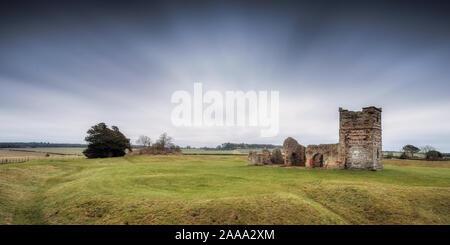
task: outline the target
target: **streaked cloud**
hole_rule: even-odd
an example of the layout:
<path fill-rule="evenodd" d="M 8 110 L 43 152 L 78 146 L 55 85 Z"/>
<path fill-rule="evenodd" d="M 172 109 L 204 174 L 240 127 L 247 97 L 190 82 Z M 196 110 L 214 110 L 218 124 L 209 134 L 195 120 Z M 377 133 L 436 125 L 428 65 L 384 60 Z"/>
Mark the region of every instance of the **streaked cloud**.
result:
<path fill-rule="evenodd" d="M 100 8 L 91 3 L 74 3 L 47 9 L 37 7 L 19 12 L 18 8 L 4 8 L 0 26 L 0 141 L 21 141 L 82 142 L 86 131 L 93 124 L 101 121 L 118 126 L 133 140 L 142 134 L 155 138 L 165 130 L 181 145 L 212 146 L 225 142 L 271 143 L 280 144 L 285 137 L 292 136 L 304 144 L 331 143 L 338 141 L 338 107 L 355 110 L 371 105 L 383 107 L 384 149 L 398 150 L 403 144 L 432 145 L 442 151 L 450 151 L 448 116 L 450 109 L 449 53 L 450 33 L 446 24 L 445 6 L 424 8 L 408 7 L 378 3 L 359 4 L 355 3 L 333 4 L 270 3 L 257 5 L 250 2 L 245 4 L 210 2 L 186 3 L 164 2 L 151 4 L 119 4 Z M 272 138 L 260 138 L 258 128 L 175 128 L 170 123 L 170 95 L 177 90 L 192 91 L 194 82 L 202 82 L 205 90 L 280 90 L 280 135 Z"/>

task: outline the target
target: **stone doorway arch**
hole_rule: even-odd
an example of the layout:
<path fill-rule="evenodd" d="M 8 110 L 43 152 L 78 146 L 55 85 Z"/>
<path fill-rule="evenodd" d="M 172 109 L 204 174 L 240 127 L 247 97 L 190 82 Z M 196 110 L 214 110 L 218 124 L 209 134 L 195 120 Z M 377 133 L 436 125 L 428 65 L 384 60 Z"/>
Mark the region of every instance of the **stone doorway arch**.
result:
<path fill-rule="evenodd" d="M 297 155 L 294 151 L 289 157 L 290 157 L 291 163 L 294 163 L 291 165 L 296 165 L 294 164 L 296 161 Z"/>
<path fill-rule="evenodd" d="M 312 161 L 311 167 L 316 168 L 323 167 L 323 154 L 319 153 L 317 153 L 313 156 Z"/>

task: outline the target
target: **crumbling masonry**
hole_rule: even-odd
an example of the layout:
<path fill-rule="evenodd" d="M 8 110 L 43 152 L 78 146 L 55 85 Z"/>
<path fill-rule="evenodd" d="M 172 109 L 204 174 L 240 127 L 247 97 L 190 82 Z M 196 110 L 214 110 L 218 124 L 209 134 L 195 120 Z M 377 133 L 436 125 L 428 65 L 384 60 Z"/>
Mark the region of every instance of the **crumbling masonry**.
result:
<path fill-rule="evenodd" d="M 336 169 L 382 170 L 382 140 L 381 117 L 381 109 L 372 106 L 363 108 L 362 111 L 350 111 L 339 108 L 339 143 L 335 144 L 326 144 L 302 146 L 294 139 L 290 137 L 285 140 L 283 146 L 283 150 L 284 156 L 282 161 L 278 153 L 279 149 L 274 149 L 272 154 L 278 154 L 274 159 L 271 154 L 266 148 L 262 153 L 250 152 L 248 156 L 248 165 L 259 165 L 278 164 L 284 166 L 303 166 L 309 168 Z"/>

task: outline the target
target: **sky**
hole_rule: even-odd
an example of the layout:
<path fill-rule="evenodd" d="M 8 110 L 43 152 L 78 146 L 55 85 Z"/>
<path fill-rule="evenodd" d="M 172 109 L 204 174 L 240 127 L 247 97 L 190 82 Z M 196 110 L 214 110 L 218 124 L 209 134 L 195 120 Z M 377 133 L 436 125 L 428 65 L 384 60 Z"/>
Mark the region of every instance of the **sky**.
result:
<path fill-rule="evenodd" d="M 167 132 L 181 146 L 216 146 L 225 142 L 236 142 L 281 144 L 287 136 L 295 137 L 302 145 L 338 142 L 338 107 L 356 111 L 367 106 L 382 107 L 383 150 L 400 150 L 405 143 L 419 146 L 430 145 L 444 152 L 450 152 L 450 27 L 449 3 L 436 1 L 320 1 L 308 2 L 294 1 L 150 1 L 134 2 L 100 1 L 3 1 L 0 5 L 0 142 L 31 142 L 82 143 L 90 126 L 100 122 L 118 126 L 122 132 L 134 142 L 141 134 L 155 139 L 163 132 Z M 175 106 L 171 101 L 171 95 L 178 90 L 185 90 L 192 93 L 196 82 L 203 83 L 203 90 L 229 91 L 278 90 L 280 99 L 279 134 L 273 137 L 261 137 L 259 127 L 175 127 L 171 121 L 171 112 Z"/>

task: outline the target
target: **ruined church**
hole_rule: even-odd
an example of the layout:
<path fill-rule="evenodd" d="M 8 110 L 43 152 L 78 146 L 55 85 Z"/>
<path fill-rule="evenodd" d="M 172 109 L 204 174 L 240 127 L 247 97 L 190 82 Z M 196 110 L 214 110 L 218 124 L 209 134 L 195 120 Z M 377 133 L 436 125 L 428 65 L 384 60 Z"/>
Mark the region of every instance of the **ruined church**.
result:
<path fill-rule="evenodd" d="M 265 148 L 261 153 L 253 152 L 249 152 L 248 161 L 248 165 L 269 165 L 292 166 L 302 166 L 308 168 L 335 169 L 382 170 L 382 145 L 381 108 L 371 107 L 362 108 L 362 111 L 351 111 L 339 108 L 339 143 L 335 144 L 331 144 L 309 145 L 305 147 L 290 137 L 285 140 L 283 146 L 283 155 L 277 147 L 271 152 Z"/>

